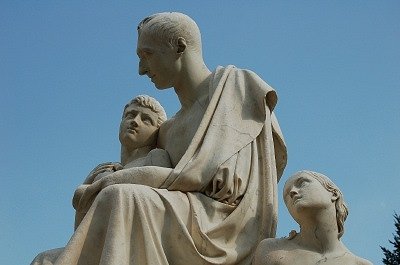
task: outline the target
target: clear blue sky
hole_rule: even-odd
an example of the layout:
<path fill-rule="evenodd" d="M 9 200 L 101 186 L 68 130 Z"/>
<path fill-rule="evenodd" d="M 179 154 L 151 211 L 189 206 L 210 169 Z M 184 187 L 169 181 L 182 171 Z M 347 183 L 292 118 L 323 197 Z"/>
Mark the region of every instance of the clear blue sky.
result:
<path fill-rule="evenodd" d="M 325 173 L 341 187 L 350 209 L 343 240 L 349 249 L 377 264 L 381 264 L 382 253 L 378 245 L 391 246 L 387 241 L 394 231 L 393 214 L 400 209 L 400 1 L 195 1 L 79 1 L 0 1 L 0 163 L 2 167 L 0 175 L 0 264 L 28 264 L 40 251 L 65 245 L 72 234 L 74 213 L 71 202 L 74 190 L 84 179 L 89 171 L 100 162 L 119 160 L 118 126 L 122 108 L 129 99 L 139 94 L 148 94 L 160 100 L 170 117 L 178 110 L 179 104 L 172 90 L 158 92 L 148 78 L 138 76 L 136 49 L 136 25 L 145 16 L 162 11 L 180 11 L 194 17 L 202 31 L 205 61 L 212 70 L 218 65 L 232 65 L 253 70 L 278 91 L 279 100 L 276 112 L 286 139 L 290 160 L 279 187 L 280 205 L 277 237 L 285 236 L 298 226 L 288 214 L 281 198 L 282 185 L 290 175 L 301 169 L 309 169 Z"/>

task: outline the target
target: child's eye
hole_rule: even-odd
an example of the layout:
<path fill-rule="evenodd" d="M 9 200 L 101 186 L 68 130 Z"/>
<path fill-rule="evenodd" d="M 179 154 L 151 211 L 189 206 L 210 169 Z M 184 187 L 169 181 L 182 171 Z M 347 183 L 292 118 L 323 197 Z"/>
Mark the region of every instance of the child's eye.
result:
<path fill-rule="evenodd" d="M 132 112 L 126 113 L 125 118 L 132 119 L 136 117 L 138 113 L 134 111 L 130 111 Z"/>
<path fill-rule="evenodd" d="M 144 118 L 143 121 L 146 125 L 151 125 L 152 124 L 150 119 L 146 118 Z"/>

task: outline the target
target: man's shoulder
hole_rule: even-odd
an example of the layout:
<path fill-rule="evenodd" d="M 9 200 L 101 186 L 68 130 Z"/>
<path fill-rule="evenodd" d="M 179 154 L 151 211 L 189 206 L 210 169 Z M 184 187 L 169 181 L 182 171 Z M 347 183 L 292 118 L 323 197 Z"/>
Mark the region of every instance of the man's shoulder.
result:
<path fill-rule="evenodd" d="M 162 123 L 159 130 L 160 131 L 159 133 L 161 134 L 167 132 L 173 125 L 175 121 L 175 118 L 173 117 L 169 119 Z"/>
<path fill-rule="evenodd" d="M 162 148 L 163 150 L 165 147 L 167 134 L 169 130 L 173 125 L 175 120 L 174 117 L 171 118 L 162 123 L 159 129 L 158 135 L 158 139 L 157 143 L 158 147 Z"/>

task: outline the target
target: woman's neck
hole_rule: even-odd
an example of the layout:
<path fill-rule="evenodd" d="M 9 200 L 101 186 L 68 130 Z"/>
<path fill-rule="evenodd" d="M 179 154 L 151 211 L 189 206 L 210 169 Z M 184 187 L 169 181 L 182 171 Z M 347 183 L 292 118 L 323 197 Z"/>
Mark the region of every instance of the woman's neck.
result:
<path fill-rule="evenodd" d="M 313 217 L 301 221 L 300 232 L 297 239 L 299 244 L 308 249 L 321 254 L 325 254 L 329 253 L 334 252 L 341 248 L 342 244 L 338 238 L 338 230 L 336 218 L 336 213 L 332 211 L 322 211 L 321 213 L 315 214 L 309 214 Z"/>

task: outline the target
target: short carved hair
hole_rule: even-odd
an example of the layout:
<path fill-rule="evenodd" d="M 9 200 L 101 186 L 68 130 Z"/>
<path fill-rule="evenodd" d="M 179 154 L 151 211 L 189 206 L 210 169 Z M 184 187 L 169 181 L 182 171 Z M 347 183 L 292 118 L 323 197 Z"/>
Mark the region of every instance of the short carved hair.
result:
<path fill-rule="evenodd" d="M 124 115 L 126 108 L 133 104 L 149 109 L 158 115 L 157 123 L 157 127 L 160 127 L 161 124 L 167 120 L 167 116 L 165 111 L 161 104 L 154 98 L 147 95 L 139 95 L 131 100 L 124 108 L 123 115 Z"/>
<path fill-rule="evenodd" d="M 188 47 L 200 53 L 202 52 L 201 43 L 201 34 L 199 29 L 195 21 L 188 16 L 184 14 L 177 12 L 165 12 L 154 14 L 142 20 L 137 27 L 139 36 L 144 31 L 148 32 L 155 40 L 160 40 L 163 42 L 172 46 L 176 45 L 178 37 L 182 37 L 187 41 Z"/>
<path fill-rule="evenodd" d="M 326 176 L 320 173 L 315 172 L 307 170 L 303 170 L 296 173 L 295 175 L 300 175 L 298 174 L 304 173 L 310 176 L 319 181 L 324 188 L 328 191 L 336 195 L 337 196 L 337 200 L 335 202 L 336 213 L 336 217 L 338 229 L 338 238 L 342 238 L 341 237 L 344 233 L 344 223 L 348 215 L 348 208 L 344 200 L 343 195 L 339 188 Z"/>

